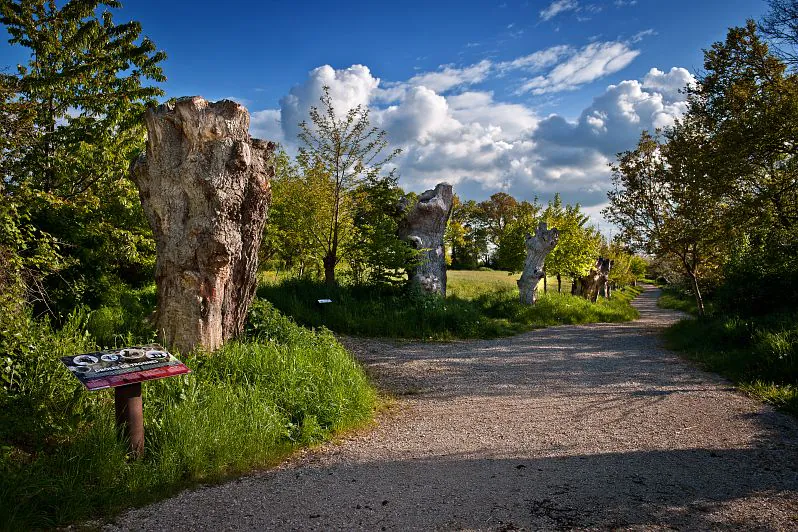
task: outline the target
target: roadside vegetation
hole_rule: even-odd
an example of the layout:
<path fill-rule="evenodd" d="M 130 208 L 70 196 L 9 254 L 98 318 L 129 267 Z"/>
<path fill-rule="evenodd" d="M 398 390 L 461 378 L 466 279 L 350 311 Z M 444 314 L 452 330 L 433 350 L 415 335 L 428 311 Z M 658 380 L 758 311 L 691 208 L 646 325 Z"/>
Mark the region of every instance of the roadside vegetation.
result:
<path fill-rule="evenodd" d="M 376 394 L 359 365 L 327 330 L 311 331 L 297 325 L 261 300 L 252 307 L 246 337 L 228 344 L 211 355 L 197 352 L 178 355 L 193 371 L 189 375 L 145 383 L 143 389 L 146 438 L 145 457 L 140 461 L 127 461 L 126 447 L 115 434 L 113 391 L 88 392 L 63 367 L 58 357 L 96 350 L 98 346 L 90 327 L 96 313 L 76 311 L 57 329 L 42 321 L 23 320 L 16 323 L 21 344 L 2 346 L 26 351 L 0 392 L 0 530 L 22 530 L 57 527 L 90 517 L 107 516 L 128 507 L 149 503 L 200 482 L 214 482 L 257 468 L 273 464 L 297 447 L 311 445 L 370 421 L 377 402 Z M 145 336 L 126 340 L 147 340 Z"/>
<path fill-rule="evenodd" d="M 681 310 L 693 314 L 695 318 L 683 320 L 664 332 L 668 347 L 676 350 L 705 369 L 721 374 L 731 380 L 744 392 L 798 417 L 798 312 L 792 309 L 776 306 L 774 311 L 758 315 L 731 313 L 715 299 L 709 298 L 704 317 L 698 316 L 694 298 L 691 294 L 671 289 L 665 290 L 658 303 L 660 307 Z"/>
<path fill-rule="evenodd" d="M 796 127 L 798 123 L 798 43 L 796 2 L 769 1 L 770 12 L 760 24 L 752 20 L 729 30 L 724 40 L 715 43 L 704 51 L 704 67 L 696 84 L 684 88 L 688 112 L 671 127 L 661 131 L 643 132 L 636 148 L 619 154 L 613 169 L 613 187 L 604 216 L 620 228 L 619 237 L 629 248 L 652 257 L 652 275 L 669 283 L 659 305 L 692 313 L 697 317 L 674 325 L 666 334 L 669 344 L 708 369 L 725 375 L 746 391 L 792 413 L 798 412 L 798 187 Z"/>

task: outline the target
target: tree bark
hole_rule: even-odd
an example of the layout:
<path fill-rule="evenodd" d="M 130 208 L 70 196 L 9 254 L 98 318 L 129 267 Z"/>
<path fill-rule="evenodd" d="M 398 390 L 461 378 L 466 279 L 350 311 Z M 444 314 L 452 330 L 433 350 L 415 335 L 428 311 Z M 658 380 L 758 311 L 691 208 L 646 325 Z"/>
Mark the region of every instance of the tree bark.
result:
<path fill-rule="evenodd" d="M 546 222 L 541 222 L 538 226 L 534 237 L 529 234 L 526 235 L 525 245 L 527 253 L 524 269 L 521 277 L 517 282 L 519 289 L 520 303 L 533 306 L 536 302 L 536 287 L 540 280 L 545 275 L 544 270 L 545 258 L 558 242 L 559 232 L 556 228 L 548 229 Z"/>
<path fill-rule="evenodd" d="M 428 190 L 420 195 L 414 206 L 404 205 L 406 215 L 399 228 L 399 236 L 410 243 L 415 249 L 422 250 L 421 262 L 409 272 L 409 280 L 412 284 L 429 293 L 436 293 L 445 297 L 447 277 L 443 237 L 453 205 L 453 195 L 452 186 L 442 182 L 436 186 L 434 190 Z"/>
<path fill-rule="evenodd" d="M 559 272 L 556 276 L 557 282 L 557 289 L 558 293 L 561 293 L 561 289 L 562 283 L 561 275 Z"/>
<path fill-rule="evenodd" d="M 699 286 L 697 276 L 694 271 L 689 271 L 691 282 L 694 293 L 697 306 L 697 309 L 699 316 L 704 316 L 705 311 L 703 299 Z"/>
<path fill-rule="evenodd" d="M 214 350 L 243 330 L 247 312 L 255 293 L 259 249 L 271 193 L 269 180 L 275 174 L 271 156 L 276 145 L 249 137 L 249 114 L 243 106 L 228 100 L 211 103 L 200 97 L 188 97 L 148 110 L 146 116 L 148 135 L 146 154 L 133 163 L 131 173 L 156 240 L 157 252 L 156 277 L 158 300 L 156 323 L 164 343 L 183 352 L 199 346 L 207 350 Z"/>

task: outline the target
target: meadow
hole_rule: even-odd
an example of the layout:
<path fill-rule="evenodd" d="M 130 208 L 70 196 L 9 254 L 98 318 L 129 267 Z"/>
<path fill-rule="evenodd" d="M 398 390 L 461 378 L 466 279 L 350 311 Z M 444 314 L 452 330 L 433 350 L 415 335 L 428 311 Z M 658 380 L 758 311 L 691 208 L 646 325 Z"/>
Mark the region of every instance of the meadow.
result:
<path fill-rule="evenodd" d="M 627 321 L 638 317 L 638 313 L 628 302 L 639 292 L 631 287 L 617 291 L 611 300 L 600 299 L 596 304 L 570 295 L 570 284 L 563 283 L 563 294 L 556 293 L 556 279 L 549 279 L 549 292 L 540 294 L 537 305 L 524 306 L 518 301 L 517 276 L 500 271 L 449 271 L 446 299 L 411 291 L 402 286 L 362 287 L 345 285 L 330 287 L 315 281 L 278 278 L 272 275 L 265 276 L 258 292 L 259 296 L 271 302 L 275 307 L 301 324 L 310 327 L 325 327 L 337 333 L 357 336 L 419 339 L 437 341 L 476 338 L 495 338 L 553 325 Z M 332 303 L 318 304 L 319 299 L 331 299 Z M 542 293 L 542 283 L 537 290 Z"/>

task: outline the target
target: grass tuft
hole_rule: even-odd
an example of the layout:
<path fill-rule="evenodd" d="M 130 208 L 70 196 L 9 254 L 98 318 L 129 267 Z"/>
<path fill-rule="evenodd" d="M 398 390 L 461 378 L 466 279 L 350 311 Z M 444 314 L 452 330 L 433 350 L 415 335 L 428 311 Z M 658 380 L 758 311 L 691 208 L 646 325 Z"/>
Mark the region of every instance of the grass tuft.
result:
<path fill-rule="evenodd" d="M 780 313 L 760 317 L 743 319 L 739 317 L 721 316 L 684 320 L 670 327 L 665 333 L 668 347 L 680 351 L 686 357 L 710 371 L 716 372 L 732 380 L 741 390 L 794 415 L 798 415 L 798 313 Z"/>

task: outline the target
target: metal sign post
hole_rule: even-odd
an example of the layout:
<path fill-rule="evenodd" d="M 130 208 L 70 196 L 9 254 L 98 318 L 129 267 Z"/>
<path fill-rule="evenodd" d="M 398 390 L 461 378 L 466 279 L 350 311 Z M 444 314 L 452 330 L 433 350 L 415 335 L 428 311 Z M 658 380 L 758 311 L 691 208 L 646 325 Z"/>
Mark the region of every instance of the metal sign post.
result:
<path fill-rule="evenodd" d="M 109 388 L 115 388 L 115 416 L 117 429 L 121 438 L 128 442 L 131 455 L 134 459 L 142 458 L 144 450 L 144 432 L 143 419 L 142 382 L 190 373 L 189 369 L 172 355 L 156 344 L 130 347 L 116 350 L 90 353 L 67 357 L 62 357 L 62 361 L 75 377 L 91 391 Z"/>

